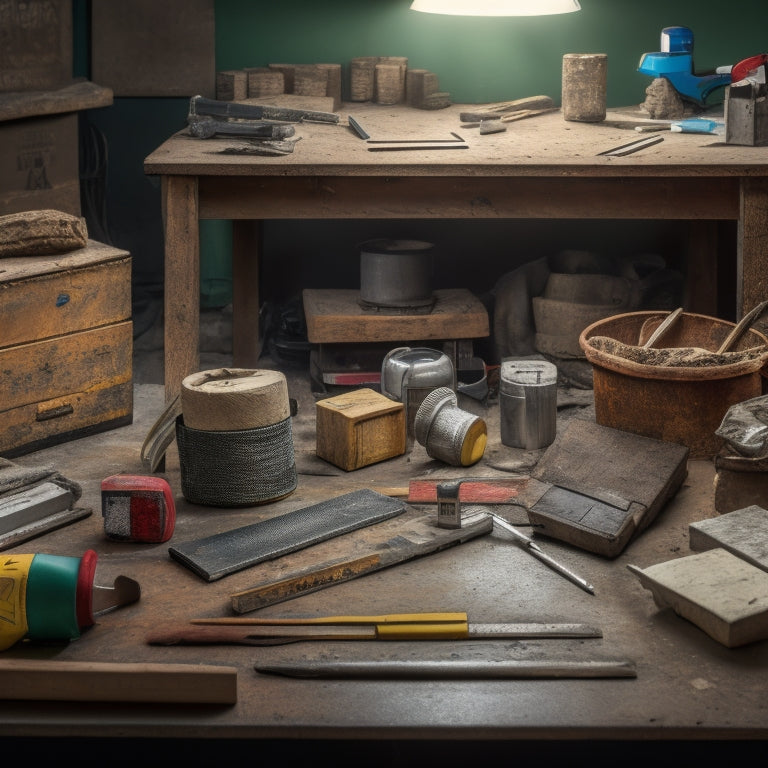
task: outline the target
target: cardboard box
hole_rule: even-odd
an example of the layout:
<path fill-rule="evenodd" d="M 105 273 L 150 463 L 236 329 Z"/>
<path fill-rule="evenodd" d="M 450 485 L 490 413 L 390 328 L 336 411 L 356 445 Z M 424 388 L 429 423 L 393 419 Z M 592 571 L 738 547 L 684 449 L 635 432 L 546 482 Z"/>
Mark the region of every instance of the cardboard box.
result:
<path fill-rule="evenodd" d="M 57 256 L 4 258 L 0 275 L 0 386 L 4 395 L 0 407 L 0 456 L 9 458 L 72 439 L 132 423 L 133 411 L 131 288 L 131 257 L 127 252 L 89 240 L 88 247 Z"/>
<path fill-rule="evenodd" d="M 2 33 L 2 44 L 0 48 L 0 92 L 41 91 L 58 89 L 73 79 L 73 17 L 71 0 L 4 0 L 0 5 L 0 29 Z"/>
<path fill-rule="evenodd" d="M 316 452 L 318 456 L 343 469 L 349 471 L 404 454 L 406 447 L 405 406 L 369 388 L 361 388 L 316 402 Z"/>
<path fill-rule="evenodd" d="M 55 209 L 77 216 L 81 215 L 79 173 L 78 115 L 74 112 L 62 115 L 29 118 L 0 122 L 0 215 L 30 210 Z"/>

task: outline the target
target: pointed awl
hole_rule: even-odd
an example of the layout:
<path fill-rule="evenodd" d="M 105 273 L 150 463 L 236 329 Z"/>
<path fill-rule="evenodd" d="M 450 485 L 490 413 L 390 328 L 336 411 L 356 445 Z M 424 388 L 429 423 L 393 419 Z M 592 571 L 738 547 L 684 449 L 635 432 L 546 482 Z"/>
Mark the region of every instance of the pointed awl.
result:
<path fill-rule="evenodd" d="M 488 513 L 499 526 L 513 535 L 519 541 L 524 544 L 530 553 L 556 571 L 585 591 L 594 594 L 594 587 L 584 579 L 576 574 L 566 567 L 555 560 L 550 556 L 543 552 L 536 542 L 530 537 L 520 531 L 503 518 L 497 514 L 490 512 Z"/>

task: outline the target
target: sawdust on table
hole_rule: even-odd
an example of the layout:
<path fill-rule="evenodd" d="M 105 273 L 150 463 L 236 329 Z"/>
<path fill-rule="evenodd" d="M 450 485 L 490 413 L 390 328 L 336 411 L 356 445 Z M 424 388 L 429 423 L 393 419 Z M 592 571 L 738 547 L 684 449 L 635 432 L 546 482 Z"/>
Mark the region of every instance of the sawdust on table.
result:
<path fill-rule="evenodd" d="M 719 353 L 696 347 L 648 348 L 626 344 L 610 337 L 596 336 L 588 339 L 588 344 L 596 350 L 640 364 L 661 367 L 718 367 L 758 359 L 766 354 L 765 344 L 738 351 Z"/>

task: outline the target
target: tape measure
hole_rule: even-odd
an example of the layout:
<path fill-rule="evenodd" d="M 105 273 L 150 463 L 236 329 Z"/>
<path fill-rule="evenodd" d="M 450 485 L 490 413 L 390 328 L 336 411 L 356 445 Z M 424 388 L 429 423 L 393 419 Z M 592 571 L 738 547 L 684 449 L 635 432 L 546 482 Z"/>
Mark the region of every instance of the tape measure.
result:
<path fill-rule="evenodd" d="M 165 542 L 171 538 L 175 525 L 175 505 L 172 491 L 167 481 L 159 477 L 123 474 L 106 477 L 101 484 L 102 512 L 105 533 L 108 538 L 120 541 L 155 543 Z"/>

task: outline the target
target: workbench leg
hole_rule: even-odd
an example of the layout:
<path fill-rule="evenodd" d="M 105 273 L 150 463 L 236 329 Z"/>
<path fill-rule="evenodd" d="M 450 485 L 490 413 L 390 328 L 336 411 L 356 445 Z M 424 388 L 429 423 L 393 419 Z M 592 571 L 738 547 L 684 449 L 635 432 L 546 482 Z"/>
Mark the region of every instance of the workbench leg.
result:
<path fill-rule="evenodd" d="M 717 221 L 695 220 L 689 224 L 686 264 L 685 296 L 683 303 L 687 311 L 712 316 L 718 316 L 718 225 Z"/>
<path fill-rule="evenodd" d="M 232 268 L 233 276 L 233 324 L 232 328 L 233 366 L 243 368 L 256 368 L 261 350 L 259 323 L 259 255 L 261 244 L 261 222 L 253 220 L 233 220 Z"/>
<path fill-rule="evenodd" d="M 180 393 L 182 379 L 199 369 L 200 270 L 199 255 L 198 189 L 196 176 L 166 176 L 162 178 L 163 216 L 165 235 L 164 292 L 164 365 L 165 399 L 167 404 Z"/>
<path fill-rule="evenodd" d="M 739 229 L 738 227 L 737 284 L 737 319 L 741 317 L 761 302 L 768 299 L 768 178 L 741 178 L 741 185 Z"/>

